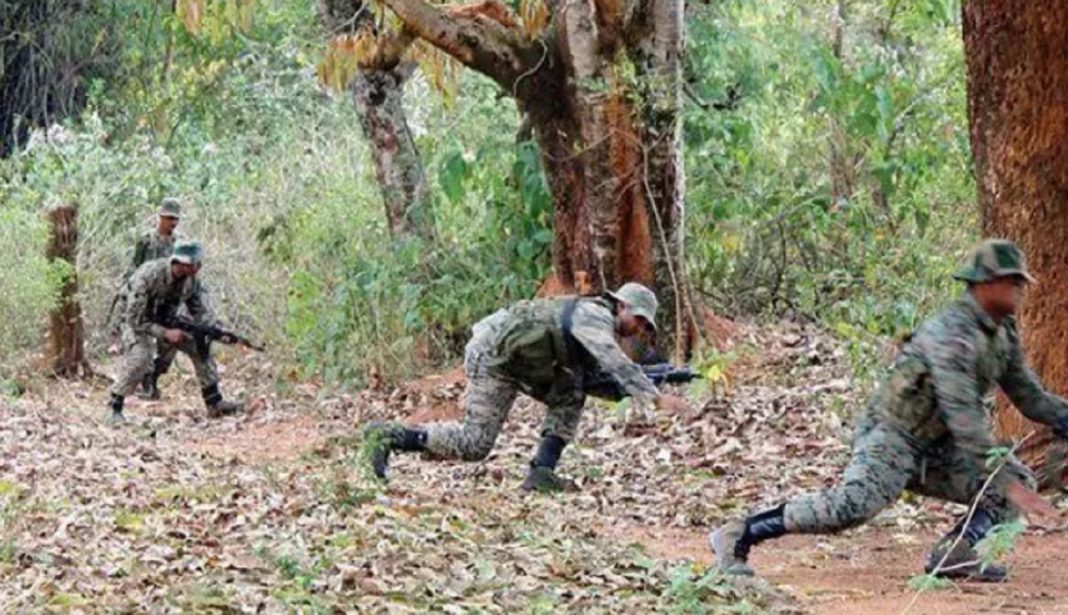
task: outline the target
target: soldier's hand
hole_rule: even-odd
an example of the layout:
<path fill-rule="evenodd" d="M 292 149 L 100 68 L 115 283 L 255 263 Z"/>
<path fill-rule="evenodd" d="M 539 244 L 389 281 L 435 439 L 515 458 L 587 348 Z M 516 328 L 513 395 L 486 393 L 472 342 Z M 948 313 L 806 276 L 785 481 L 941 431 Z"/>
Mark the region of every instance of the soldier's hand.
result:
<path fill-rule="evenodd" d="M 1055 510 L 1045 498 L 1018 482 L 1012 482 L 1006 490 L 1006 496 L 1019 512 L 1027 516 L 1031 521 L 1042 521 L 1055 515 Z"/>
<path fill-rule="evenodd" d="M 673 395 L 665 395 L 663 394 L 656 398 L 656 406 L 658 410 L 683 415 L 689 415 L 693 412 L 689 403 L 683 398 Z"/>
<path fill-rule="evenodd" d="M 184 342 L 186 338 L 185 332 L 179 329 L 168 329 L 164 331 L 164 339 L 172 345 L 178 345 Z"/>

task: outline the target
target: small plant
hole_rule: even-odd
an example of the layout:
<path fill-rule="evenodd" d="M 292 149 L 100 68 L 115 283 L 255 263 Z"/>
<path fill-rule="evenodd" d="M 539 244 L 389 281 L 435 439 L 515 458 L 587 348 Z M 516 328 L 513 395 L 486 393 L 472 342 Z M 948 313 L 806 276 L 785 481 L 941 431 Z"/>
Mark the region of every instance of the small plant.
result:
<path fill-rule="evenodd" d="M 980 557 L 980 565 L 983 570 L 998 561 L 1004 559 L 1015 547 L 1018 538 L 1024 531 L 1025 523 L 1018 519 L 1013 521 L 997 525 L 977 544 L 975 548 Z"/>
<path fill-rule="evenodd" d="M 0 564 L 12 564 L 15 562 L 18 555 L 18 549 L 16 541 L 12 538 L 0 541 Z"/>
<path fill-rule="evenodd" d="M 711 604 L 716 604 L 715 612 L 723 612 L 722 602 L 711 598 L 729 598 L 735 601 L 729 612 L 746 613 L 752 612 L 753 606 L 746 600 L 742 599 L 730 579 L 714 567 L 706 569 L 702 572 L 693 565 L 683 565 L 672 570 L 669 575 L 669 583 L 665 594 L 669 602 L 668 606 L 671 613 L 702 615 L 712 610 Z"/>
<path fill-rule="evenodd" d="M 917 575 L 911 578 L 908 582 L 908 587 L 912 590 L 918 593 L 934 590 L 945 590 L 954 587 L 954 584 L 948 579 L 931 574 L 925 574 L 923 575 Z"/>

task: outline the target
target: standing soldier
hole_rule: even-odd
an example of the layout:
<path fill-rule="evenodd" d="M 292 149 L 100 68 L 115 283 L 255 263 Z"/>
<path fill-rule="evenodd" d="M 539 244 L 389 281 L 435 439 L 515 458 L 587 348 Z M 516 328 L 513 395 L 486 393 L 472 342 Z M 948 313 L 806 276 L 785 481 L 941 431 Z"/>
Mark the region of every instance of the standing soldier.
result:
<path fill-rule="evenodd" d="M 201 354 L 192 338 L 180 329 L 166 328 L 160 324 L 175 316 L 183 305 L 198 324 L 214 327 L 216 319 L 208 304 L 205 290 L 197 277 L 202 261 L 201 246 L 194 242 L 179 242 L 169 258 L 148 261 L 136 270 L 128 283 L 127 296 L 122 322 L 122 338 L 124 349 L 124 365 L 111 390 L 109 424 L 124 422 L 123 409 L 125 399 L 152 368 L 154 357 L 170 362 L 179 350 L 191 358 L 202 390 L 209 417 L 214 418 L 239 412 L 243 404 L 224 401 L 219 390 L 216 363 L 209 353 Z"/>
<path fill-rule="evenodd" d="M 995 383 L 1030 420 L 1051 425 L 1059 436 L 1068 438 L 1068 401 L 1047 392 L 1026 365 L 1014 316 L 1026 285 L 1032 281 L 1022 253 L 1011 241 L 988 239 L 976 248 L 967 267 L 956 276 L 969 287 L 962 297 L 922 324 L 901 350 L 879 388 L 857 420 L 851 460 L 838 486 L 797 498 L 775 508 L 724 525 L 709 537 L 719 568 L 730 574 L 753 575 L 747 559 L 751 546 L 787 533 L 832 533 L 861 524 L 892 503 L 906 490 L 967 505 L 978 500 L 973 516 L 964 518 L 936 544 L 926 563 L 926 570 L 947 577 L 1001 582 L 1008 575 L 1004 566 L 982 566 L 974 546 L 996 525 L 1014 519 L 1019 513 L 1046 514 L 1050 506 L 1032 490 L 1035 482 L 1029 470 L 1011 455 L 1002 466 L 988 464 L 988 457 L 996 446 L 985 401 Z"/>
<path fill-rule="evenodd" d="M 177 237 L 176 230 L 180 220 L 180 203 L 176 198 L 166 197 L 161 202 L 158 214 L 158 220 L 156 228 L 141 235 L 136 243 L 131 267 L 127 273 L 127 279 L 143 264 L 148 261 L 171 256 Z"/>
<path fill-rule="evenodd" d="M 647 328 L 655 329 L 656 296 L 642 284 L 630 283 L 603 298 L 569 297 L 523 301 L 483 319 L 473 327 L 473 335 L 466 348 L 464 367 L 467 379 L 464 421 L 406 427 L 398 423 L 373 422 L 364 430 L 375 475 L 384 478 L 391 451 L 426 451 L 431 457 L 477 461 L 487 457 L 519 391 L 549 405 L 542 427 L 541 441 L 522 488 L 527 491 L 561 491 L 569 484 L 554 473 L 564 446 L 574 438 L 586 397 L 582 384 L 584 376 L 602 370 L 612 375 L 623 389 L 639 403 L 654 403 L 659 408 L 682 412 L 689 407 L 681 398 L 661 394 L 638 365 L 629 360 L 619 345 L 619 338 L 634 336 Z"/>

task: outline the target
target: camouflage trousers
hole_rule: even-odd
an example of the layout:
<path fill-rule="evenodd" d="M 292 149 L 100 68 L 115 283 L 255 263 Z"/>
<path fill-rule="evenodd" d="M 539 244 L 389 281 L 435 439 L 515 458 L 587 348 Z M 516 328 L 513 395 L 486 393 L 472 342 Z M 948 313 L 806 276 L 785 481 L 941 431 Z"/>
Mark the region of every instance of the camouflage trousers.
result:
<path fill-rule="evenodd" d="M 477 334 L 465 349 L 465 374 L 467 379 L 463 421 L 431 424 L 427 426 L 427 451 L 431 457 L 472 461 L 484 459 L 492 449 L 519 391 L 519 386 L 513 379 L 486 367 L 486 357 L 492 350 Z M 569 443 L 574 437 L 583 411 L 584 399 L 576 399 L 565 403 L 550 404 L 542 426 L 542 436 L 555 435 Z"/>
<path fill-rule="evenodd" d="M 125 397 L 133 393 L 142 381 L 154 368 L 154 360 L 163 365 L 170 366 L 179 351 L 186 354 L 193 363 L 194 369 L 202 389 L 217 385 L 219 381 L 216 363 L 212 357 L 203 360 L 197 352 L 195 344 L 188 336 L 182 344 L 176 346 L 148 335 L 137 335 L 124 326 L 123 335 L 123 365 L 119 375 L 113 384 L 111 393 Z"/>
<path fill-rule="evenodd" d="M 858 525 L 868 520 L 896 501 L 904 490 L 961 504 L 971 504 L 981 490 L 986 478 L 974 465 L 971 457 L 961 451 L 949 440 L 940 445 L 924 446 L 899 427 L 886 424 L 877 424 L 855 438 L 851 461 L 837 486 L 815 493 L 802 496 L 787 502 L 784 509 L 785 525 L 788 531 L 802 533 L 830 533 Z M 992 485 L 983 494 L 979 504 L 992 514 L 996 524 L 1012 520 L 1017 514 L 1002 491 Z M 1030 471 L 1013 457 L 1009 462 L 1024 476 L 1031 476 Z"/>

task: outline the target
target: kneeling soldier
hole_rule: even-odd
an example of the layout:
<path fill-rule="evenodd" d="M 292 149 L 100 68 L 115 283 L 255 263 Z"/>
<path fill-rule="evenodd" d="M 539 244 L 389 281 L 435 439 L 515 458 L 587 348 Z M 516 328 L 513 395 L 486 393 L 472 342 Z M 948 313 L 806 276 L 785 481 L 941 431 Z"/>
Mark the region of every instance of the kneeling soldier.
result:
<path fill-rule="evenodd" d="M 974 547 L 995 525 L 1015 519 L 1018 513 L 1045 513 L 1050 507 L 1032 489 L 1035 481 L 1027 468 L 1011 455 L 992 478 L 987 456 L 996 446 L 984 400 L 996 383 L 1028 419 L 1052 425 L 1057 434 L 1068 437 L 1068 401 L 1047 392 L 1026 364 L 1013 315 L 1021 301 L 1023 287 L 1031 281 L 1021 252 L 1012 242 L 988 239 L 975 250 L 968 266 L 955 277 L 967 283 L 969 290 L 959 299 L 922 324 L 903 348 L 856 424 L 851 461 L 837 487 L 796 498 L 775 508 L 724 525 L 709 537 L 719 568 L 730 574 L 753 575 L 746 559 L 752 546 L 787 533 L 831 533 L 862 524 L 898 499 L 903 490 L 964 504 L 978 500 L 973 516 L 964 518 L 934 546 L 925 568 L 942 576 L 990 581 L 1005 580 L 1007 569 L 994 565 L 983 568 Z"/>
<path fill-rule="evenodd" d="M 574 437 L 587 398 L 582 383 L 583 377 L 601 371 L 612 375 L 624 391 L 640 403 L 654 403 L 659 408 L 683 412 L 689 405 L 680 398 L 662 394 L 620 348 L 619 339 L 636 335 L 646 328 L 655 329 L 656 296 L 641 284 L 631 283 L 603 297 L 564 297 L 523 301 L 499 311 L 477 323 L 465 352 L 464 370 L 467 378 L 464 421 L 406 427 L 397 423 L 371 422 L 365 431 L 375 474 L 384 479 L 390 451 L 426 451 L 431 457 L 472 461 L 484 459 L 492 448 L 519 391 L 549 405 L 542 428 L 541 441 L 522 488 L 527 491 L 561 491 L 568 484 L 554 473 L 563 449 Z"/>
<path fill-rule="evenodd" d="M 205 291 L 197 275 L 201 267 L 202 251 L 196 242 L 182 242 L 176 245 L 170 258 L 150 261 L 139 267 L 129 281 L 126 291 L 127 300 L 122 325 L 124 363 L 121 373 L 112 388 L 108 421 L 113 424 L 122 422 L 124 401 L 153 370 L 155 357 L 169 364 L 179 350 L 191 358 L 202 389 L 203 398 L 208 410 L 208 416 L 213 418 L 238 412 L 242 409 L 242 404 L 224 401 L 219 390 L 216 363 L 209 353 L 199 352 L 194 340 L 180 329 L 167 329 L 160 324 L 174 317 L 181 306 L 185 306 L 191 317 L 199 323 L 213 325 L 217 321 L 207 303 Z"/>

